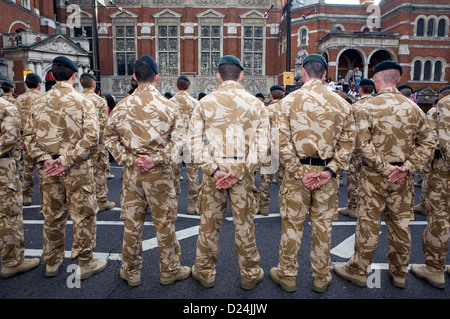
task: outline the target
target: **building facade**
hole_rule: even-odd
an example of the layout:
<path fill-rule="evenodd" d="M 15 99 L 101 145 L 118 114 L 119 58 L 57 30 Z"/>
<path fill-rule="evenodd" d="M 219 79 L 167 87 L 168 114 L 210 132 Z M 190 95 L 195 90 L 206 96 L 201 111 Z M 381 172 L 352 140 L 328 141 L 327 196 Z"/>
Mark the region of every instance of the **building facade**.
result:
<path fill-rule="evenodd" d="M 216 75 L 218 61 L 221 55 L 231 54 L 240 58 L 245 66 L 243 85 L 252 95 L 261 92 L 267 96 L 272 84 L 282 84 L 284 70 L 300 74 L 302 60 L 307 54 L 316 53 L 323 55 L 329 63 L 329 77 L 333 80 L 344 77 L 357 66 L 368 79 L 373 75 L 373 65 L 388 59 L 398 61 L 405 69 L 400 84 L 409 84 L 420 93 L 421 103 L 431 104 L 440 88 L 450 82 L 450 37 L 450 4 L 445 0 L 433 0 L 432 4 L 423 0 L 412 0 L 406 3 L 398 0 L 382 0 L 377 7 L 370 1 L 363 1 L 358 5 L 326 4 L 323 0 L 293 1 L 291 16 L 291 34 L 290 70 L 286 70 L 288 54 L 286 13 L 280 1 L 260 0 L 132 0 L 98 1 L 97 14 L 93 16 L 92 0 L 58 0 L 48 1 L 0 0 L 2 21 L 6 21 L 0 28 L 2 51 L 0 58 L 0 71 L 4 77 L 20 85 L 22 71 L 33 70 L 45 78 L 51 57 L 58 52 L 71 56 L 84 71 L 94 66 L 93 46 L 97 43 L 93 26 L 97 25 L 99 55 L 98 59 L 100 83 L 103 95 L 110 93 L 119 98 L 125 96 L 130 87 L 134 62 L 141 55 L 152 55 L 159 65 L 161 74 L 158 89 L 162 92 L 176 92 L 175 84 L 178 76 L 184 74 L 191 78 L 191 94 L 196 96 L 201 92 L 210 93 L 219 85 Z M 14 39 L 19 36 L 29 42 L 19 44 Z"/>

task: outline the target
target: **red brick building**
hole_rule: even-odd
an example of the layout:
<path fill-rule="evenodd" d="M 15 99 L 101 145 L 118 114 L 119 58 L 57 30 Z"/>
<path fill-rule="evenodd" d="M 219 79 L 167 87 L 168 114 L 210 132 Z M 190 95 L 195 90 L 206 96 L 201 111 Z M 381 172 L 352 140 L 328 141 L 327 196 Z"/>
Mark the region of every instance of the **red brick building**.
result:
<path fill-rule="evenodd" d="M 262 92 L 268 96 L 270 85 L 282 83 L 282 75 L 286 68 L 286 18 L 281 6 L 281 1 L 276 1 L 271 11 L 271 0 L 115 0 L 115 6 L 104 0 L 97 10 L 100 82 L 103 94 L 111 93 L 121 98 L 128 91 L 135 59 L 142 55 L 153 55 L 160 67 L 161 75 L 158 87 L 161 92 L 176 92 L 175 83 L 180 73 L 190 76 L 192 84 L 191 93 L 210 92 L 217 88 L 216 67 L 220 55 L 233 54 L 243 61 L 245 68 L 244 86 L 251 93 Z M 335 81 L 340 74 L 344 78 L 356 65 L 363 71 L 364 77 L 371 77 L 375 63 L 389 59 L 397 61 L 404 67 L 402 82 L 420 91 L 421 103 L 430 104 L 441 87 L 450 83 L 450 42 L 449 38 L 450 6 L 446 0 L 433 0 L 432 4 L 424 0 L 412 0 L 407 3 L 397 0 L 382 0 L 378 6 L 371 6 L 372 0 L 359 5 L 327 4 L 321 1 L 294 1 L 291 22 L 291 71 L 299 73 L 304 55 L 312 53 L 322 54 L 329 62 L 329 77 Z M 5 22 L 0 27 L 3 47 L 0 57 L 0 70 L 5 78 L 20 84 L 20 70 L 33 68 L 45 77 L 53 48 L 71 55 L 84 70 L 92 67 L 93 25 L 92 0 L 48 1 L 0 0 L 0 19 Z M 46 47 L 49 52 L 33 47 L 33 38 L 43 42 L 46 34 L 51 36 Z M 12 41 L 18 31 L 31 42 L 21 47 Z M 39 66 L 32 57 L 22 54 L 33 50 L 33 57 L 39 52 L 46 57 Z"/>

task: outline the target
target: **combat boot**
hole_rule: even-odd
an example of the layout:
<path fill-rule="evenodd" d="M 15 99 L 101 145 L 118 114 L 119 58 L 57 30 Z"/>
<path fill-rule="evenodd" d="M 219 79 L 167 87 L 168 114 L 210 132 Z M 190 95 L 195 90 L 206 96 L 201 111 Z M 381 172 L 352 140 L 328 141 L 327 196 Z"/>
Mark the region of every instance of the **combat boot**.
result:
<path fill-rule="evenodd" d="M 116 206 L 115 202 L 107 201 L 103 202 L 98 203 L 99 208 L 99 212 L 112 209 L 113 208 Z"/>
<path fill-rule="evenodd" d="M 340 213 L 346 216 L 353 218 L 357 218 L 357 214 L 356 210 L 346 207 L 339 209 L 339 213 Z"/>
<path fill-rule="evenodd" d="M 174 282 L 179 280 L 183 280 L 190 276 L 191 272 L 191 268 L 187 266 L 180 266 L 180 270 L 177 274 L 173 276 L 168 278 L 164 278 L 160 277 L 160 283 L 163 285 L 168 285 L 174 283 Z"/>
<path fill-rule="evenodd" d="M 284 279 L 279 275 L 278 268 L 273 266 L 270 270 L 270 277 L 275 283 L 279 284 L 284 291 L 289 292 L 294 292 L 296 289 L 296 280 L 294 279 L 290 279 L 284 278 Z"/>
<path fill-rule="evenodd" d="M 348 269 L 345 265 L 336 265 L 333 267 L 333 271 L 340 277 L 349 281 L 355 285 L 361 287 L 366 287 L 367 285 L 367 280 L 366 276 L 362 275 L 355 274 L 349 270 Z"/>
<path fill-rule="evenodd" d="M 129 278 L 129 277 L 125 275 L 125 273 L 121 267 L 120 272 L 120 278 L 127 281 L 127 282 L 130 286 L 135 287 L 139 286 L 141 283 L 140 273 L 133 276 L 133 278 Z"/>
<path fill-rule="evenodd" d="M 79 266 L 77 269 L 76 274 L 76 278 L 82 280 L 90 278 L 93 275 L 102 271 L 106 268 L 107 264 L 107 260 L 105 259 L 92 259 L 88 261 L 79 261 Z"/>
<path fill-rule="evenodd" d="M 332 278 L 331 273 L 328 273 L 325 278 L 321 279 L 315 278 L 313 285 L 313 290 L 316 292 L 321 293 L 325 292 L 328 286 L 331 285 L 332 281 Z"/>
<path fill-rule="evenodd" d="M 196 207 L 197 206 L 189 202 L 188 204 L 187 213 L 187 214 L 192 215 L 196 214 L 197 212 Z"/>
<path fill-rule="evenodd" d="M 58 275 L 59 273 L 59 269 L 63 262 L 63 259 L 62 259 L 54 265 L 53 266 L 47 265 L 46 264 L 45 276 L 48 277 L 53 277 Z"/>
<path fill-rule="evenodd" d="M 254 289 L 256 285 L 264 279 L 264 272 L 262 268 L 258 268 L 260 269 L 260 272 L 257 278 L 251 282 L 249 283 L 243 283 L 245 282 L 241 281 L 241 288 L 245 290 L 250 290 Z"/>
<path fill-rule="evenodd" d="M 192 276 L 195 280 L 199 281 L 202 286 L 206 288 L 210 288 L 215 286 L 215 281 L 214 279 L 209 281 L 207 281 L 201 278 L 198 274 L 195 268 L 195 264 L 193 267 L 192 265 Z"/>
<path fill-rule="evenodd" d="M 259 213 L 264 216 L 268 216 L 269 214 L 269 208 L 266 206 L 260 206 L 259 209 Z"/>
<path fill-rule="evenodd" d="M 23 206 L 30 206 L 32 204 L 32 200 L 30 196 L 23 196 Z"/>
<path fill-rule="evenodd" d="M 420 204 L 414 205 L 413 208 L 414 213 L 420 214 L 423 215 L 425 215 L 426 217 L 427 213 L 426 215 L 426 210 L 423 204 L 421 202 Z"/>
<path fill-rule="evenodd" d="M 445 282 L 444 273 L 439 273 L 431 270 L 428 266 L 424 265 L 412 264 L 411 267 L 411 272 L 417 277 L 425 280 L 431 285 L 436 288 L 440 289 L 444 289 L 445 287 Z"/>
<path fill-rule="evenodd" d="M 389 270 L 389 274 L 392 279 L 392 285 L 398 288 L 406 288 L 406 277 L 402 277 L 396 276 Z"/>
<path fill-rule="evenodd" d="M 2 268 L 0 272 L 0 278 L 8 278 L 20 273 L 26 272 L 38 266 L 40 262 L 39 258 L 34 258 L 32 259 L 24 259 L 22 263 L 18 265 L 12 267 L 2 266 Z"/>

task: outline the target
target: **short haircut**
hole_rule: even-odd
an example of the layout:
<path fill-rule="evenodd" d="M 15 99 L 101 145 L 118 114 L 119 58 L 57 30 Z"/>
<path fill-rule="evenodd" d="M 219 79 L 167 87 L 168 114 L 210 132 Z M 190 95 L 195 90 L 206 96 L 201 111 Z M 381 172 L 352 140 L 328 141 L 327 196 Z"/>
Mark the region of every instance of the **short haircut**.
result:
<path fill-rule="evenodd" d="M 140 59 L 135 62 L 135 69 L 134 73 L 138 82 L 143 83 L 151 83 L 155 81 L 156 75 L 157 74 L 152 67 L 152 66 L 141 59 Z"/>
<path fill-rule="evenodd" d="M 274 99 L 282 99 L 284 96 L 285 95 L 283 90 L 274 90 L 270 93 Z"/>
<path fill-rule="evenodd" d="M 12 90 L 10 89 L 15 89 L 10 87 L 10 86 L 2 84 L 1 87 L 1 89 L 6 93 L 8 93 Z"/>
<path fill-rule="evenodd" d="M 303 66 L 310 79 L 311 78 L 321 79 L 324 74 L 326 70 L 322 63 L 316 62 L 308 62 L 307 64 Z"/>
<path fill-rule="evenodd" d="M 375 74 L 379 74 L 379 75 L 385 83 L 394 84 L 396 84 L 399 80 L 401 75 L 399 70 L 395 69 L 387 69 L 389 70 L 384 70 L 377 73 Z"/>
<path fill-rule="evenodd" d="M 65 81 L 69 80 L 74 73 L 76 73 L 76 71 L 71 68 L 68 67 L 63 65 L 53 64 L 52 67 L 52 72 L 53 76 L 56 81 Z"/>
<path fill-rule="evenodd" d="M 178 79 L 176 84 L 178 89 L 181 90 L 187 90 L 190 84 L 189 82 L 183 79 Z"/>
<path fill-rule="evenodd" d="M 28 88 L 31 89 L 37 88 L 37 86 L 38 86 L 40 82 L 30 81 L 32 80 L 26 79 L 25 83 Z"/>
<path fill-rule="evenodd" d="M 239 79 L 240 73 L 242 72 L 241 67 L 235 64 L 223 64 L 219 66 L 218 71 L 223 81 L 231 80 L 236 81 Z"/>
<path fill-rule="evenodd" d="M 92 88 L 92 87 L 96 82 L 92 77 L 88 76 L 81 76 L 80 79 L 80 84 L 81 84 L 83 88 Z"/>
<path fill-rule="evenodd" d="M 374 86 L 370 85 L 360 85 L 360 87 L 362 90 L 364 94 L 371 94 L 374 90 Z"/>

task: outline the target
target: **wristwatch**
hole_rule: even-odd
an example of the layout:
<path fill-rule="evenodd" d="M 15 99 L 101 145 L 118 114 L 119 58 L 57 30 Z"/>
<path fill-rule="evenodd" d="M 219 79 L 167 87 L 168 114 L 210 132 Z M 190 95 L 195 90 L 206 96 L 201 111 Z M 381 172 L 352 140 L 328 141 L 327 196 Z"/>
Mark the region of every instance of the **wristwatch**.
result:
<path fill-rule="evenodd" d="M 336 174 L 331 168 L 327 167 L 326 166 L 325 171 L 326 171 L 330 172 L 333 178 L 336 178 L 337 175 Z"/>

